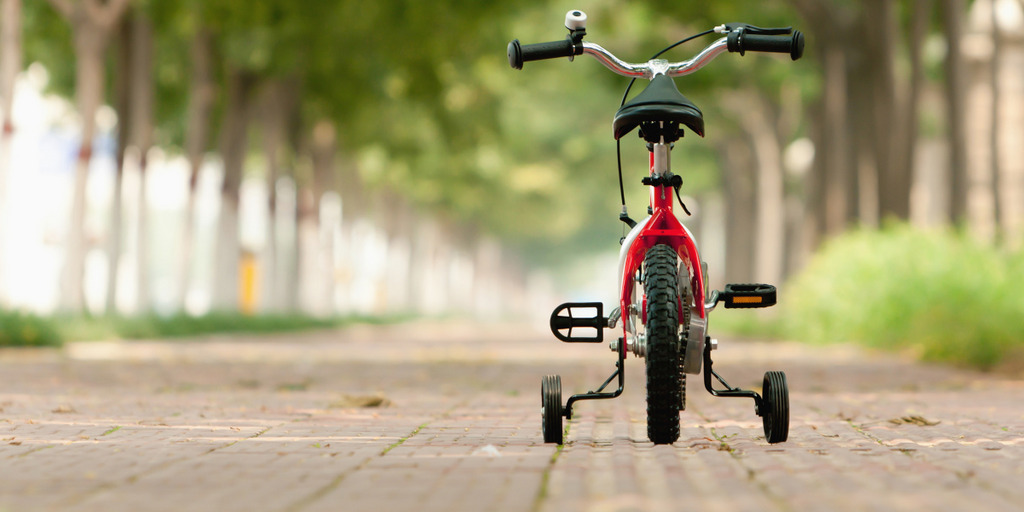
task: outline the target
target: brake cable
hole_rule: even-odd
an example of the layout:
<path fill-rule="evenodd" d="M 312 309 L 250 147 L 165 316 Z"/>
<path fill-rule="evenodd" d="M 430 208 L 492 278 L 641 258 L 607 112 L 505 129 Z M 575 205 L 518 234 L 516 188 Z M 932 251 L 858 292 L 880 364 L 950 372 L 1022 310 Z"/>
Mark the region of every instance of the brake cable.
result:
<path fill-rule="evenodd" d="M 618 168 L 618 177 L 622 210 L 620 214 L 620 219 L 628 218 L 626 211 L 626 203 L 625 199 L 621 157 L 621 141 L 616 139 L 617 166 Z M 658 52 L 649 60 L 653 60 L 670 50 L 682 44 L 703 36 L 715 33 L 715 29 L 711 29 L 683 39 L 665 48 Z M 624 105 L 631 89 L 637 78 L 633 77 L 627 86 L 620 103 L 620 108 Z M 676 186 L 676 195 L 679 196 L 679 188 Z M 683 208 L 689 215 L 689 212 L 683 204 Z M 682 204 L 681 198 L 679 203 Z"/>

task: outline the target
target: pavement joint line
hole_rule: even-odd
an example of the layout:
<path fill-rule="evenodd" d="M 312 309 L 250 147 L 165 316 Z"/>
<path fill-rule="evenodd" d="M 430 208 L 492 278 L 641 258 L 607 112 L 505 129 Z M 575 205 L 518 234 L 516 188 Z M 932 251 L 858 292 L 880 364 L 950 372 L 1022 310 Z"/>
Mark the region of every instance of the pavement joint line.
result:
<path fill-rule="evenodd" d="M 735 449 L 727 442 L 729 437 L 733 437 L 735 435 L 719 435 L 714 427 L 710 428 L 711 435 L 719 442 L 718 450 L 727 452 L 732 455 L 738 462 L 740 458 Z"/>
<path fill-rule="evenodd" d="M 284 512 L 295 512 L 303 509 L 321 499 L 342 483 L 348 476 L 365 468 L 371 461 L 384 456 L 393 449 L 399 446 L 416 435 L 430 424 L 450 417 L 453 410 L 465 405 L 469 402 L 462 401 L 441 413 L 436 417 L 417 426 L 411 433 L 385 448 L 379 454 L 368 456 L 356 466 L 337 475 L 332 481 L 303 498 L 285 508 Z"/>
<path fill-rule="evenodd" d="M 1005 490 L 1000 489 L 981 478 L 977 478 L 973 471 L 966 472 L 956 469 L 949 469 L 938 466 L 941 470 L 946 471 L 952 474 L 958 479 L 968 485 L 974 485 L 983 489 L 999 497 L 1014 501 L 1014 497 L 1007 496 Z M 878 443 L 883 446 L 890 446 L 880 438 L 870 434 L 862 427 L 868 423 L 860 424 L 854 423 L 852 419 L 845 420 L 856 432 L 873 441 Z M 917 461 L 930 462 L 926 458 L 920 457 L 915 452 L 907 450 L 895 449 L 895 450 L 912 459 Z M 879 422 L 870 422 L 873 423 L 881 423 Z"/>
<path fill-rule="evenodd" d="M 214 447 L 207 451 L 204 455 L 208 454 L 221 449 L 228 448 L 242 441 L 254 439 L 259 437 L 276 426 L 280 425 L 270 425 L 260 430 L 254 434 L 245 438 L 235 440 L 223 446 Z"/>
<path fill-rule="evenodd" d="M 408 435 L 400 439 L 394 443 L 382 450 L 379 456 L 384 456 L 393 449 L 401 445 L 409 439 L 416 435 L 431 422 L 425 422 L 418 426 Z"/>
<path fill-rule="evenodd" d="M 60 444 L 46 444 L 32 449 L 20 454 L 15 457 L 19 458 L 23 458 L 35 453 L 58 446 Z"/>
<path fill-rule="evenodd" d="M 99 437 L 108 436 L 106 435 L 112 434 L 116 432 L 122 428 L 120 425 L 115 425 L 100 435 Z"/>
<path fill-rule="evenodd" d="M 563 434 L 564 443 L 558 445 L 543 473 L 538 491 L 531 508 L 532 512 L 538 512 L 547 497 L 551 474 L 558 459 L 566 447 L 572 444 L 567 440 L 572 423 L 571 421 L 566 421 L 566 425 Z"/>
<path fill-rule="evenodd" d="M 1007 496 L 999 489 L 983 479 L 976 478 L 976 475 L 971 471 L 966 473 L 960 470 L 943 468 L 940 466 L 941 470 L 946 471 L 954 475 L 962 482 L 967 485 L 973 485 L 984 490 L 1013 501 L 1013 497 Z M 846 420 L 855 431 L 884 447 L 890 447 L 884 441 L 877 437 L 872 435 L 862 428 L 866 424 L 856 424 L 850 419 Z M 893 448 L 894 451 L 898 451 L 912 459 L 930 463 L 926 458 L 919 457 L 915 450 L 911 450 L 898 448 Z"/>
<path fill-rule="evenodd" d="M 710 428 L 711 435 L 720 443 L 719 451 L 725 451 L 746 473 L 748 480 L 755 485 L 763 494 L 767 498 L 777 506 L 780 510 L 787 511 L 793 510 L 789 503 L 781 496 L 772 491 L 768 484 L 758 478 L 756 470 L 745 463 L 742 453 L 734 448 L 727 442 L 730 437 L 734 437 L 737 434 L 727 435 L 719 435 L 715 428 Z"/>
<path fill-rule="evenodd" d="M 422 423 L 418 426 L 408 435 L 402 438 L 386 448 L 378 455 L 372 455 L 365 458 L 356 466 L 337 475 L 332 481 L 291 505 L 285 508 L 285 512 L 294 512 L 302 509 L 321 499 L 334 489 L 351 474 L 359 471 L 366 467 L 372 460 L 382 457 L 392 449 L 402 444 L 409 439 L 417 434 L 424 428 L 437 419 Z"/>
<path fill-rule="evenodd" d="M 1005 490 L 991 484 L 992 483 L 982 478 L 978 478 L 974 470 L 950 469 L 939 465 L 935 467 L 952 474 L 958 479 L 966 485 L 971 485 L 1013 502 L 1016 498 L 1007 494 Z M 915 460 L 928 463 L 934 465 L 925 455 L 919 453 L 915 450 L 899 448 L 893 448 L 893 450 L 898 451 Z M 854 424 L 852 420 L 847 420 L 854 429 L 866 437 L 879 443 L 880 445 L 888 447 L 881 439 L 871 435 L 861 428 L 864 424 L 859 425 Z M 996 424 L 979 419 L 975 420 L 993 426 Z"/>
<path fill-rule="evenodd" d="M 161 471 L 178 463 L 187 461 L 193 459 L 190 457 L 179 457 L 146 469 L 140 472 L 130 475 L 119 482 L 117 481 L 105 482 L 91 489 L 69 498 L 62 506 L 70 507 L 78 504 L 92 496 L 104 491 L 114 488 L 122 483 L 133 484 L 145 475 Z M 206 455 L 221 449 L 229 447 L 239 442 L 239 440 L 235 440 L 222 446 L 216 446 L 205 452 L 201 455 Z M 272 425 L 264 428 L 255 434 L 244 439 L 254 439 L 278 425 Z M 103 434 L 106 435 L 120 428 L 119 426 Z"/>
<path fill-rule="evenodd" d="M 864 428 L 865 424 L 860 424 L 856 423 L 851 419 L 844 420 L 849 424 L 854 431 L 860 434 L 864 437 L 868 439 L 873 441 L 879 445 L 884 447 L 888 447 L 881 439 L 868 433 Z"/>

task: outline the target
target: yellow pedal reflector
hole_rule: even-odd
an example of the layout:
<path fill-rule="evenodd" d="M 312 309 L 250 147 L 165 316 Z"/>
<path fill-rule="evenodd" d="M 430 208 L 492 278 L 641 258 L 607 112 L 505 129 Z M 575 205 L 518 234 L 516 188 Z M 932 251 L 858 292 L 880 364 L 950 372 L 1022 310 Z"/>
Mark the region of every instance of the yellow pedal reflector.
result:
<path fill-rule="evenodd" d="M 735 296 L 731 298 L 733 303 L 750 304 L 757 304 L 763 302 L 763 298 L 759 296 Z"/>

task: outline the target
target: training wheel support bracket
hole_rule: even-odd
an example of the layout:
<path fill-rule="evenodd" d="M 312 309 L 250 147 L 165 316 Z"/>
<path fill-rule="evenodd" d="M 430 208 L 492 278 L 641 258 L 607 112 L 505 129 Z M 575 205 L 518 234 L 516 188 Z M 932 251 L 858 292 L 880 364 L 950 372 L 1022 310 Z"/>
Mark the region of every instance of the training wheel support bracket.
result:
<path fill-rule="evenodd" d="M 611 374 L 597 390 L 585 393 L 572 395 L 563 408 L 563 414 L 567 420 L 572 419 L 572 407 L 574 402 L 582 400 L 610 399 L 618 397 L 623 393 L 624 387 L 624 363 L 626 355 L 626 345 L 621 339 L 618 344 L 616 368 L 615 372 Z M 615 392 L 604 392 L 604 389 L 617 377 L 618 379 L 618 386 Z"/>
<path fill-rule="evenodd" d="M 761 395 L 754 391 L 737 388 L 730 386 L 718 373 L 713 370 L 711 357 L 712 343 L 709 337 L 707 338 L 703 355 L 703 366 L 705 387 L 710 394 L 716 397 L 749 398 L 753 399 L 755 403 L 755 410 L 758 416 L 763 416 L 765 412 Z M 716 390 L 711 379 L 715 379 L 726 388 L 722 390 Z"/>

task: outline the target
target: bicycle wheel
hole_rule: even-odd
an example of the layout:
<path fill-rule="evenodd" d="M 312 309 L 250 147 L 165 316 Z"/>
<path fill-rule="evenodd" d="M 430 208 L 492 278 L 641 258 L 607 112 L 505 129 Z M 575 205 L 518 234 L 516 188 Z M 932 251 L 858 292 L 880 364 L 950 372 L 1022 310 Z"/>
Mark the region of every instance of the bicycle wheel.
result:
<path fill-rule="evenodd" d="M 647 252 L 644 262 L 643 282 L 646 299 L 646 362 L 648 438 L 656 444 L 671 444 L 679 438 L 679 411 L 682 404 L 680 375 L 679 322 L 679 294 L 677 278 L 677 256 L 675 251 L 667 245 L 656 245 Z"/>
<path fill-rule="evenodd" d="M 767 442 L 771 444 L 784 442 L 788 439 L 789 423 L 789 398 L 787 380 L 784 372 L 778 371 L 769 371 L 764 375 L 762 392 L 764 403 L 768 410 L 762 413 L 764 431 Z"/>
<path fill-rule="evenodd" d="M 563 406 L 561 400 L 561 381 L 559 375 L 549 375 L 542 378 L 542 433 L 545 443 L 550 443 L 563 444 L 563 439 L 562 416 Z"/>

